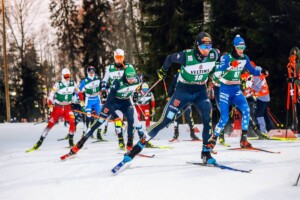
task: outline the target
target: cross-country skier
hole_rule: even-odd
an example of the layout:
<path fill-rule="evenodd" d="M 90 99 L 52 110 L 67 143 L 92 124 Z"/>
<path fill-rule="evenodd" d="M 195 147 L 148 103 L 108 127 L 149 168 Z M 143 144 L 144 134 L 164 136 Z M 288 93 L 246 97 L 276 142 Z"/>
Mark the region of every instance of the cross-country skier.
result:
<path fill-rule="evenodd" d="M 220 80 L 221 81 L 220 92 L 220 105 L 221 117 L 218 123 L 215 128 L 213 137 L 211 139 L 212 148 L 214 146 L 218 136 L 223 129 L 227 122 L 229 117 L 229 110 L 230 102 L 237 106 L 242 113 L 242 134 L 240 142 L 240 146 L 243 148 L 252 146 L 247 140 L 247 136 L 249 121 L 249 107 L 244 95 L 241 90 L 240 83 L 240 76 L 243 69 L 245 68 L 252 74 L 256 76 L 260 75 L 260 70 L 255 68 L 251 65 L 248 56 L 244 52 L 246 47 L 244 39 L 240 35 L 236 35 L 233 42 L 234 47 L 231 52 L 224 55 L 221 59 L 219 71 L 225 71 L 224 74 Z"/>
<path fill-rule="evenodd" d="M 87 76 L 81 80 L 79 87 L 80 92 L 79 95 L 80 100 L 85 103 L 85 112 L 87 113 L 86 122 L 86 128 L 83 133 L 83 135 L 84 135 L 89 126 L 92 122 L 92 118 L 91 113 L 92 113 L 92 109 L 94 110 L 96 115 L 100 115 L 101 106 L 100 93 L 99 95 L 100 89 L 100 78 L 99 76 L 95 74 L 95 67 L 93 66 L 88 66 L 87 69 Z M 99 140 L 103 140 L 101 135 L 101 131 L 99 128 L 97 134 L 97 139 Z M 84 100 L 83 93 L 85 94 L 85 98 Z"/>
<path fill-rule="evenodd" d="M 144 82 L 139 89 L 137 93 L 136 91 L 133 96 L 133 101 L 136 102 L 135 106 L 138 116 L 138 118 L 141 122 L 143 115 L 146 124 L 146 128 L 148 128 L 150 126 L 151 116 L 152 116 L 155 114 L 155 100 L 154 96 L 152 92 L 148 92 L 149 88 L 149 87 L 148 83 Z M 151 105 L 151 115 L 150 114 L 150 103 Z"/>
<path fill-rule="evenodd" d="M 215 63 L 218 58 L 218 54 L 215 49 L 212 48 L 212 42 L 211 37 L 207 32 L 202 32 L 197 35 L 195 42 L 195 48 L 168 55 L 158 73 L 159 78 L 162 79 L 166 76 L 169 68 L 174 63 L 181 64 L 180 74 L 178 78 L 178 82 L 176 86 L 176 89 L 172 97 L 165 107 L 161 117 L 157 123 L 151 126 L 148 134 L 152 139 L 156 136 L 158 132 L 171 123 L 178 112 L 184 107 L 189 104 L 193 104 L 198 112 L 201 114 L 204 128 L 202 133 L 203 141 L 203 146 L 201 156 L 205 164 L 206 163 L 215 163 L 215 159 L 211 155 L 211 147 L 209 142 L 211 125 L 211 104 L 208 98 L 206 88 L 206 84 L 209 74 L 215 66 Z M 131 151 L 125 154 L 123 161 L 124 163 L 131 161 L 143 148 L 148 141 L 144 139 L 142 139 L 135 145 Z"/>
<path fill-rule="evenodd" d="M 29 151 L 38 149 L 42 144 L 48 133 L 55 124 L 60 117 L 64 117 L 65 121 L 66 119 L 70 125 L 69 132 L 69 144 L 71 147 L 74 146 L 73 140 L 74 134 L 76 130 L 75 123 L 75 117 L 71 107 L 72 99 L 73 94 L 79 92 L 77 85 L 74 80 L 71 80 L 71 71 L 67 68 L 62 69 L 62 75 L 61 81 L 55 83 L 50 93 L 48 100 L 48 104 L 51 108 L 53 105 L 53 109 L 50 116 L 47 127 L 44 130 L 39 140 L 32 149 L 28 150 Z"/>
<path fill-rule="evenodd" d="M 109 82 L 112 86 L 113 81 L 116 80 L 121 79 L 123 75 L 125 69 L 129 67 L 133 67 L 131 64 L 124 62 L 125 55 L 123 50 L 121 49 L 116 49 L 114 52 L 114 59 L 115 63 L 111 64 L 106 67 L 106 70 L 104 78 L 102 79 L 101 86 L 101 91 L 103 99 L 107 98 L 107 85 Z M 119 147 L 124 150 L 125 146 L 123 135 L 123 131 L 122 124 L 117 123 L 117 121 L 115 121 L 115 129 L 118 136 L 119 143 Z M 142 126 L 138 119 L 137 112 L 135 111 L 134 119 L 135 127 L 138 133 L 141 138 L 144 137 L 144 132 L 142 128 Z M 122 118 L 121 116 L 118 117 Z"/>
<path fill-rule="evenodd" d="M 131 149 L 133 145 L 133 138 L 134 120 L 133 116 L 134 114 L 134 110 L 130 98 L 140 84 L 140 82 L 133 67 L 128 66 L 124 71 L 124 73 L 121 79 L 116 79 L 112 84 L 111 90 L 107 98 L 107 100 L 100 114 L 100 119 L 90 126 L 86 133 L 75 146 L 71 149 L 69 153 L 61 158 L 62 159 L 77 153 L 83 146 L 87 140 L 100 125 L 101 125 L 112 115 L 116 122 L 116 125 L 122 126 L 122 122 L 118 116 L 115 111 L 120 110 L 127 119 L 128 125 L 128 138 L 127 145 L 128 149 Z"/>

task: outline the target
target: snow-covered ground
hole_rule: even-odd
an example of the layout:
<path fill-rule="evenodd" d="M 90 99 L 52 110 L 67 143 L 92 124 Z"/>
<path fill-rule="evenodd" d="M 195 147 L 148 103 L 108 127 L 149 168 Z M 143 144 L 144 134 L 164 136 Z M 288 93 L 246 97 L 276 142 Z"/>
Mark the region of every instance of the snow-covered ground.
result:
<path fill-rule="evenodd" d="M 46 123 L 35 125 L 31 123 L 23 124 L 13 123 L 15 124 L 0 124 L 0 200 L 65 200 L 69 199 L 76 200 L 109 200 L 114 199 L 119 200 L 152 199 L 150 200 L 184 199 L 191 200 L 198 199 L 263 200 L 269 200 L 300 199 L 300 182 L 297 187 L 293 186 L 300 172 L 300 142 L 270 141 L 252 141 L 253 146 L 274 151 L 281 151 L 281 154 L 274 154 L 259 152 L 231 151 L 219 144 L 216 148 L 218 154 L 214 156 L 219 163 L 241 169 L 253 169 L 249 174 L 215 168 L 203 167 L 186 164 L 191 161 L 200 161 L 201 143 L 183 141 L 171 144 L 167 141 L 173 137 L 173 126 L 163 130 L 152 142 L 157 145 L 169 145 L 175 147 L 171 149 L 144 149 L 142 153 L 150 155 L 155 154 L 155 158 L 148 158 L 136 157 L 128 168 L 116 176 L 112 176 L 110 171 L 116 164 L 122 160 L 122 151 L 118 150 L 117 139 L 111 123 L 106 138 L 110 142 L 96 143 L 91 143 L 91 139 L 85 144 L 85 148 L 79 152 L 75 158 L 63 162 L 59 161 L 60 156 L 68 152 L 67 141 L 56 141 L 65 136 L 68 130 L 61 123 L 53 128 L 39 150 L 29 153 L 25 153 L 26 149 L 30 148 L 37 142 Z M 182 125 L 180 129 L 180 139 L 188 139 L 187 126 Z M 238 147 L 239 138 L 227 138 L 227 142 L 234 147 Z M 79 139 L 82 129 L 80 124 L 75 140 Z"/>

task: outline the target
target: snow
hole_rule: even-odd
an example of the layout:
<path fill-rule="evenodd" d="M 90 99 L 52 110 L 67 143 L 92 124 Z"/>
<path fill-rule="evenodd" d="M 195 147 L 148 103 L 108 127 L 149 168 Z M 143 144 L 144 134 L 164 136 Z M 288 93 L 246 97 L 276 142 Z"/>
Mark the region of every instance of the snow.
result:
<path fill-rule="evenodd" d="M 274 151 L 281 151 L 281 154 L 273 154 L 261 152 L 229 151 L 226 147 L 217 145 L 215 150 L 219 153 L 214 156 L 219 163 L 241 169 L 253 169 L 250 174 L 212 168 L 190 165 L 185 162 L 200 161 L 201 143 L 183 141 L 171 144 L 167 141 L 173 137 L 173 125 L 161 131 L 153 141 L 154 145 L 169 145 L 175 147 L 171 149 L 144 149 L 142 153 L 149 155 L 155 154 L 155 158 L 148 158 L 136 157 L 128 168 L 116 176 L 111 175 L 110 170 L 122 160 L 124 151 L 118 150 L 117 138 L 114 132 L 113 124 L 110 124 L 108 132 L 105 138 L 109 142 L 91 143 L 92 139 L 88 140 L 82 150 L 72 159 L 62 162 L 58 158 L 69 151 L 67 147 L 68 140 L 58 142 L 57 139 L 64 137 L 69 130 L 61 123 L 53 128 L 39 150 L 25 154 L 25 150 L 29 149 L 37 142 L 46 123 L 35 125 L 31 123 L 15 123 L 11 124 L 0 124 L 0 200 L 53 200 L 68 199 L 77 200 L 88 199 L 117 200 L 122 199 L 126 200 L 145 199 L 157 200 L 164 199 L 186 199 L 190 200 L 199 199 L 220 199 L 267 200 L 300 199 L 300 182 L 297 187 L 293 186 L 300 172 L 300 142 L 255 140 L 251 143 L 256 147 Z M 180 139 L 189 139 L 186 125 L 181 125 L 180 130 Z M 239 138 L 225 138 L 233 147 L 239 147 Z M 79 140 L 82 130 L 81 123 L 75 136 L 75 141 Z"/>

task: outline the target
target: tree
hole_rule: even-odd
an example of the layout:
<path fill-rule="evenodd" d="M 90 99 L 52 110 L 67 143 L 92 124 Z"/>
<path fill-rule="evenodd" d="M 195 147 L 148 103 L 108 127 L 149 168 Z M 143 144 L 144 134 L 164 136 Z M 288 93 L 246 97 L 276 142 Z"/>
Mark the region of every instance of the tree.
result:
<path fill-rule="evenodd" d="M 79 6 L 75 5 L 74 1 L 64 0 L 51 0 L 50 5 L 51 16 L 50 16 L 52 28 L 53 26 L 56 30 L 57 40 L 57 44 L 59 49 L 61 53 L 59 65 L 63 68 L 66 67 L 70 68 L 72 74 L 75 80 L 77 80 L 77 74 L 81 72 L 79 70 L 80 62 L 76 59 L 81 57 L 78 56 L 80 44 L 79 33 L 79 17 L 78 12 Z"/>
<path fill-rule="evenodd" d="M 81 51 L 83 55 L 83 60 L 82 65 L 85 67 L 92 65 L 96 67 L 96 69 L 102 69 L 102 74 L 104 71 L 104 66 L 109 56 L 107 52 L 109 45 L 106 41 L 110 42 L 109 38 L 106 37 L 110 34 L 110 30 L 108 28 L 109 21 L 108 12 L 110 8 L 109 2 L 101 0 L 97 0 L 93 1 L 84 0 L 82 9 L 83 9 L 82 23 L 80 29 L 82 36 L 81 47 Z"/>

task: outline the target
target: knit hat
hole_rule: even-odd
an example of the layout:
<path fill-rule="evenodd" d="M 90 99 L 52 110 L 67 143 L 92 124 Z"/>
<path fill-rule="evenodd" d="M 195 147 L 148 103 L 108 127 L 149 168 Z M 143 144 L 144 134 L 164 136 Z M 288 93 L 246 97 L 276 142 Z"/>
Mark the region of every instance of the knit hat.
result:
<path fill-rule="evenodd" d="M 239 35 L 236 35 L 234 39 L 233 44 L 235 46 L 240 46 L 238 45 L 245 46 L 246 46 L 245 43 L 244 39 Z"/>

